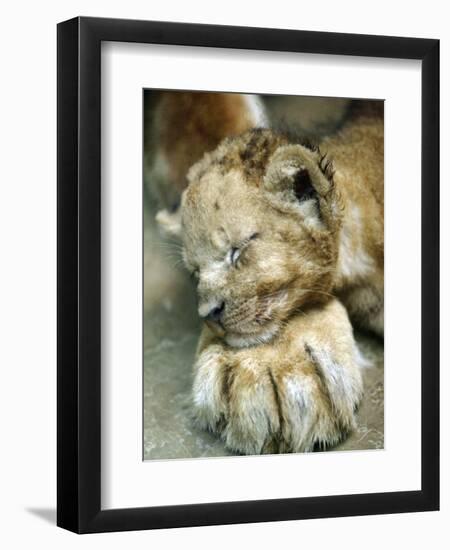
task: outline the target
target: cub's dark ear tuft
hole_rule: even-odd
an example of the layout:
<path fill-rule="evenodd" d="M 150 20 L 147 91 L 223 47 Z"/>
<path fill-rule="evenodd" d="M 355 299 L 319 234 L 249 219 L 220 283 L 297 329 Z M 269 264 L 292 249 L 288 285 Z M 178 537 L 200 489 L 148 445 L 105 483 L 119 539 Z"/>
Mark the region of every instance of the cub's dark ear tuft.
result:
<path fill-rule="evenodd" d="M 316 193 L 311 180 L 310 175 L 308 171 L 305 167 L 301 167 L 298 171 L 294 176 L 293 183 L 293 191 L 296 198 L 300 201 L 308 200 L 315 197 Z"/>

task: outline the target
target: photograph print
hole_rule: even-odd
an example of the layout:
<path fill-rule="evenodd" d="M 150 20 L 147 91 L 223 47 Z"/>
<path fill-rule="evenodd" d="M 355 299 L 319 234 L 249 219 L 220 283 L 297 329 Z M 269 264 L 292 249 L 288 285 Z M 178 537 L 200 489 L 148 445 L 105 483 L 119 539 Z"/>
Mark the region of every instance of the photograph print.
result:
<path fill-rule="evenodd" d="M 314 452 L 371 450 L 384 449 L 384 101 L 378 100 L 145 89 L 143 93 L 143 248 L 144 262 L 143 347 L 143 460 L 156 460 Z"/>

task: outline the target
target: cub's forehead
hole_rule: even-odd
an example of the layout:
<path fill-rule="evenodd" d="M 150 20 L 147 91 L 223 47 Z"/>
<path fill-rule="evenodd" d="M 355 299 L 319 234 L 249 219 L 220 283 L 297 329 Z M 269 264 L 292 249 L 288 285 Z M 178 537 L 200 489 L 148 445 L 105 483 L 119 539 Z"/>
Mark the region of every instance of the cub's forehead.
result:
<path fill-rule="evenodd" d="M 259 204 L 258 190 L 247 186 L 244 175 L 236 171 L 224 175 L 213 173 L 204 176 L 198 181 L 192 182 L 185 192 L 182 203 L 182 212 L 183 240 L 188 253 L 193 253 L 199 246 L 211 251 L 224 250 L 249 234 L 254 231 L 258 216 Z"/>

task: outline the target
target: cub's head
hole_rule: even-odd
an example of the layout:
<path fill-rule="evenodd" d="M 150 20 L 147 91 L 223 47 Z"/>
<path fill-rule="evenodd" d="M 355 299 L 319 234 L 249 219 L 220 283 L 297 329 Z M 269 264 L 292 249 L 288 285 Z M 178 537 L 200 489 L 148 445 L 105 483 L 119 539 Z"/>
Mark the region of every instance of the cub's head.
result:
<path fill-rule="evenodd" d="M 337 242 L 340 225 L 341 212 L 332 179 L 331 167 L 317 150 L 289 142 L 286 138 L 271 131 L 258 129 L 225 141 L 214 151 L 193 166 L 188 175 L 189 185 L 183 194 L 178 224 L 176 218 L 160 219 L 173 232 L 177 232 L 182 240 L 184 262 L 197 283 L 199 315 L 232 346 L 241 347 L 269 341 L 291 314 L 327 298 L 332 286 L 337 257 Z"/>

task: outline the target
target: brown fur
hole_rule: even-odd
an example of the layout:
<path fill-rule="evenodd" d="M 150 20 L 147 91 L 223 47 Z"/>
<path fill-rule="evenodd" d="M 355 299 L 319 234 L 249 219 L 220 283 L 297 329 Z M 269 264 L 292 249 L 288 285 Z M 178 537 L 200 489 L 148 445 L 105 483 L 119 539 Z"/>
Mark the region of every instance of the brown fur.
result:
<path fill-rule="evenodd" d="M 170 207 L 177 204 L 180 195 L 187 185 L 186 176 L 189 168 L 207 151 L 212 151 L 225 137 L 239 134 L 252 127 L 255 123 L 242 95 L 204 92 L 176 92 L 163 92 L 155 110 L 152 139 L 156 147 L 153 172 L 150 178 L 152 182 L 152 191 L 156 193 L 160 204 Z"/>

